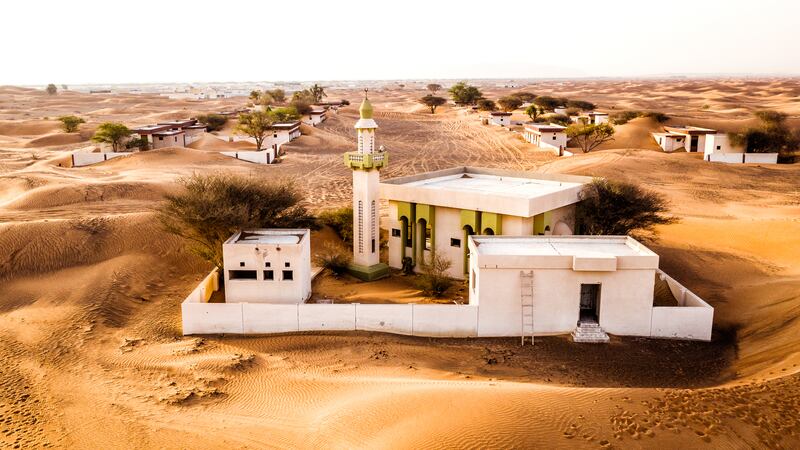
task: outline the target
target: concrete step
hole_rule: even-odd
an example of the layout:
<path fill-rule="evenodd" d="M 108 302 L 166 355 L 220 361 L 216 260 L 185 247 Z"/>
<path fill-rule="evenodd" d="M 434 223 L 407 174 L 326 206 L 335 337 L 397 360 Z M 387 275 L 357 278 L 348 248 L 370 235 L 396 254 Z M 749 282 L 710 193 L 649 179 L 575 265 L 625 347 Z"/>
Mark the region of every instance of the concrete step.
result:
<path fill-rule="evenodd" d="M 578 325 L 572 334 L 573 340 L 574 342 L 583 343 L 605 343 L 609 342 L 609 337 L 596 322 L 582 321 Z"/>

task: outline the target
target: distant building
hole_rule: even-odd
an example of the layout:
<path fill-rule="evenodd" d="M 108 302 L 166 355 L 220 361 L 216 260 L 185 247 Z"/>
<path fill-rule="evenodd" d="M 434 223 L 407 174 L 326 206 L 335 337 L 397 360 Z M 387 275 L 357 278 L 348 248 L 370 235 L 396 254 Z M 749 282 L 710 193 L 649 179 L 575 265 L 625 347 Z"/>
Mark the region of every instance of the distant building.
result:
<path fill-rule="evenodd" d="M 306 125 L 316 126 L 326 120 L 326 108 L 316 108 L 311 110 L 307 116 L 303 119 L 303 123 L 308 124 Z"/>
<path fill-rule="evenodd" d="M 554 112 L 557 114 L 563 115 L 567 115 L 567 107 L 565 106 L 558 106 L 554 108 Z"/>
<path fill-rule="evenodd" d="M 381 198 L 388 200 L 389 214 L 386 223 L 390 231 L 388 246 L 389 267 L 402 268 L 403 258 L 409 257 L 418 269 L 434 250 L 449 259 L 453 264 L 448 274 L 455 278 L 463 278 L 467 272 L 467 239 L 472 235 L 572 235 L 574 228 L 575 205 L 580 201 L 579 193 L 592 178 L 587 177 L 464 167 L 460 167 L 381 181 Z"/>
<path fill-rule="evenodd" d="M 275 123 L 272 127 L 272 134 L 269 140 L 269 146 L 273 148 L 276 152 L 280 151 L 280 147 L 285 143 L 287 143 L 301 136 L 300 126 L 301 122 L 299 121 L 289 122 Z"/>
<path fill-rule="evenodd" d="M 223 257 L 226 303 L 303 303 L 311 296 L 310 233 L 309 229 L 258 229 L 241 231 L 235 234 L 223 244 Z"/>
<path fill-rule="evenodd" d="M 661 148 L 666 152 L 672 152 L 678 150 L 682 150 L 685 148 L 687 136 L 683 134 L 666 132 L 655 132 L 651 134 Z"/>
<path fill-rule="evenodd" d="M 566 148 L 567 144 L 566 127 L 556 124 L 540 124 L 535 123 L 531 124 L 526 124 L 523 133 L 525 140 L 543 149 L 552 149 L 558 152 Z"/>
<path fill-rule="evenodd" d="M 511 126 L 511 114 L 512 113 L 508 112 L 495 111 L 490 113 L 490 118 L 489 123 L 493 125 L 497 125 L 503 127 L 507 127 Z"/>
<path fill-rule="evenodd" d="M 184 147 L 199 139 L 206 131 L 206 125 L 198 123 L 197 119 L 182 119 L 180 120 L 167 121 L 152 125 L 148 125 L 135 128 L 130 130 L 136 135 L 147 140 L 149 149 L 155 149 L 167 147 Z"/>

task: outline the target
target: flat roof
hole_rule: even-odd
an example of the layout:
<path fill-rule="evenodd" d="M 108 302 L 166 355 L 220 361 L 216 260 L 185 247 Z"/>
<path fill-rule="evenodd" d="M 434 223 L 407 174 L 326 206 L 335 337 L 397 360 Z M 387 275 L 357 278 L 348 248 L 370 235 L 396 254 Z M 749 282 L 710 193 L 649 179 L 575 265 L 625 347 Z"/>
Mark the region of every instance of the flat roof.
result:
<path fill-rule="evenodd" d="M 159 122 L 159 125 L 184 126 L 188 126 L 197 123 L 197 119 L 183 119 L 181 120 L 176 120 L 161 122 Z"/>
<path fill-rule="evenodd" d="M 295 121 L 291 122 L 281 122 L 273 124 L 272 127 L 274 129 L 290 129 L 295 128 L 300 126 L 301 122 L 299 121 Z"/>
<path fill-rule="evenodd" d="M 181 134 L 185 133 L 184 132 L 183 130 L 169 130 L 165 131 L 161 131 L 152 134 L 155 136 L 171 136 Z"/>
<path fill-rule="evenodd" d="M 716 130 L 712 129 L 690 126 L 676 125 L 678 126 L 665 126 L 664 129 L 670 132 L 674 132 L 686 134 L 716 134 L 717 132 Z"/>
<path fill-rule="evenodd" d="M 490 115 L 497 116 L 509 116 L 513 114 L 509 112 L 507 112 L 494 111 L 490 113 Z"/>
<path fill-rule="evenodd" d="M 381 196 L 389 200 L 410 202 L 462 209 L 482 211 L 528 217 L 547 211 L 578 202 L 578 195 L 585 184 L 591 181 L 591 177 L 531 172 L 519 172 L 497 169 L 490 169 L 466 167 L 454 168 L 387 180 L 381 183 Z"/>
<path fill-rule="evenodd" d="M 555 132 L 562 131 L 566 129 L 566 127 L 556 124 L 551 123 L 549 124 L 537 124 L 526 124 L 524 128 L 529 129 L 532 131 L 543 132 Z"/>
<path fill-rule="evenodd" d="M 292 245 L 300 243 L 304 237 L 309 234 L 309 229 L 254 229 L 250 230 L 244 230 L 236 233 L 227 240 L 224 244 L 261 244 L 284 245 Z"/>
<path fill-rule="evenodd" d="M 154 133 L 165 130 L 167 130 L 171 127 L 168 125 L 147 125 L 132 129 L 131 131 L 138 134 L 149 134 Z"/>
<path fill-rule="evenodd" d="M 654 256 L 653 252 L 632 238 L 625 236 L 491 236 L 477 235 L 471 237 L 475 244 L 475 249 L 479 255 L 537 256 L 575 256 L 588 257 L 631 256 Z"/>

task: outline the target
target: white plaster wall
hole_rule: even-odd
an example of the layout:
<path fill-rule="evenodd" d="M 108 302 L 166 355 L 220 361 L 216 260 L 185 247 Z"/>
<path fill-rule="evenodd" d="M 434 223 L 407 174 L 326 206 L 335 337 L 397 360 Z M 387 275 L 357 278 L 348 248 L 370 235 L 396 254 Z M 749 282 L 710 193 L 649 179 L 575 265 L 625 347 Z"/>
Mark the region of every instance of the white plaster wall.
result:
<path fill-rule="evenodd" d="M 569 333 L 576 327 L 579 316 L 580 284 L 601 283 L 599 324 L 608 332 L 613 334 L 646 336 L 650 335 L 650 325 L 653 296 L 654 270 L 619 270 L 611 272 L 578 272 L 568 269 L 534 269 L 534 329 L 536 334 Z M 520 269 L 492 269 L 478 267 L 475 261 L 471 261 L 472 269 L 476 271 L 476 287 L 470 286 L 470 303 L 479 306 L 479 336 L 519 336 L 521 331 Z"/>
<path fill-rule="evenodd" d="M 574 203 L 551 211 L 550 229 L 550 233 L 555 234 L 556 231 L 562 232 L 561 235 L 571 235 L 574 233 L 575 225 L 575 214 L 576 206 Z M 559 230 L 555 230 L 556 226 L 561 221 L 568 229 L 559 226 Z"/>
<path fill-rule="evenodd" d="M 244 161 L 261 164 L 270 164 L 275 157 L 274 154 L 274 149 L 270 148 L 260 151 L 250 151 L 228 152 L 220 152 L 224 155 L 236 158 Z"/>
<path fill-rule="evenodd" d="M 335 330 L 340 331 L 355 330 L 355 304 L 299 304 L 299 331 L 316 331 Z"/>
<path fill-rule="evenodd" d="M 208 303 L 183 302 L 181 306 L 183 335 L 196 334 L 209 334 L 232 333 L 240 334 L 243 332 L 242 309 L 242 304 Z"/>
<path fill-rule="evenodd" d="M 533 217 L 524 217 L 503 215 L 502 218 L 502 234 L 505 235 L 517 236 L 532 235 L 533 233 L 534 221 Z"/>
<path fill-rule="evenodd" d="M 262 243 L 242 244 L 223 244 L 225 290 L 226 302 L 277 303 L 301 303 L 308 299 L 311 293 L 310 244 L 310 235 L 306 234 L 298 244 L 283 244 L 279 245 Z M 230 279 L 231 270 L 255 270 L 257 275 L 257 279 Z M 275 280 L 264 280 L 264 270 L 273 270 Z M 292 270 L 293 280 L 282 280 L 284 270 Z M 266 262 L 270 262 L 270 267 L 266 267 Z"/>
<path fill-rule="evenodd" d="M 156 137 L 154 135 L 152 143 L 153 149 L 156 149 L 170 147 L 185 147 L 184 138 L 184 134 L 177 134 L 179 135 Z"/>
<path fill-rule="evenodd" d="M 463 279 L 464 249 L 469 244 L 465 241 L 461 224 L 460 210 L 443 207 L 435 207 L 435 246 L 437 251 L 453 263 L 448 271 L 448 275 L 457 279 Z M 459 239 L 461 243 L 460 247 L 454 247 L 450 245 L 450 238 Z M 429 258 L 429 252 L 425 252 L 427 258 Z M 417 270 L 421 266 L 418 263 Z"/>
<path fill-rule="evenodd" d="M 355 311 L 355 328 L 358 330 L 387 332 L 408 335 L 412 335 L 413 320 L 413 305 L 409 304 L 356 304 Z"/>
<path fill-rule="evenodd" d="M 608 122 L 609 120 L 609 116 L 607 115 L 595 115 L 594 118 L 594 124 L 597 125 L 603 124 Z"/>
<path fill-rule="evenodd" d="M 72 161 L 73 167 L 80 167 L 94 164 L 118 157 L 128 156 L 132 154 L 132 152 L 115 152 L 93 153 L 76 152 L 72 154 Z"/>
<path fill-rule="evenodd" d="M 299 331 L 299 321 L 298 304 L 264 304 L 242 303 L 242 310 L 243 332 L 252 334 L 265 333 L 271 333 L 294 332 Z"/>
<path fill-rule="evenodd" d="M 414 304 L 413 309 L 413 327 L 414 335 L 419 336 L 444 337 L 473 337 L 477 335 L 478 308 L 472 305 L 446 305 L 424 304 Z"/>
<path fill-rule="evenodd" d="M 561 148 L 567 148 L 567 135 L 563 132 L 543 132 L 538 144 L 539 147 L 545 149 L 551 149 L 558 150 Z"/>
<path fill-rule="evenodd" d="M 493 125 L 504 126 L 506 127 L 510 125 L 510 120 L 511 116 L 491 116 L 490 114 L 490 121 Z"/>
<path fill-rule="evenodd" d="M 710 341 L 713 323 L 713 308 L 695 307 L 683 306 L 685 307 L 654 307 L 652 311 L 651 337 L 686 339 Z"/>
<path fill-rule="evenodd" d="M 391 229 L 397 229 L 402 231 L 402 223 L 397 220 L 398 210 L 396 202 L 389 201 L 388 204 L 388 218 L 386 219 L 386 225 L 389 231 L 388 244 L 388 265 L 393 268 L 400 269 L 402 266 L 402 245 L 403 245 L 401 237 L 396 237 L 392 236 Z"/>
<path fill-rule="evenodd" d="M 745 153 L 745 163 L 752 163 L 773 164 L 777 164 L 779 153 Z"/>

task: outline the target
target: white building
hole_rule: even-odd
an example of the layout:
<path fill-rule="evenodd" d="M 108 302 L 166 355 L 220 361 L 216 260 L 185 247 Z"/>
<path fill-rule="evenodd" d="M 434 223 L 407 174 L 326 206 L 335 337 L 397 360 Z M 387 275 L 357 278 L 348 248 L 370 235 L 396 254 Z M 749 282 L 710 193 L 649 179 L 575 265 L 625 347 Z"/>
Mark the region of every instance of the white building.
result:
<path fill-rule="evenodd" d="M 717 134 L 716 130 L 691 126 L 666 126 L 664 128 L 666 133 L 673 135 L 683 135 L 684 151 L 693 152 L 704 151 L 706 147 L 705 139 L 707 135 Z M 663 144 L 661 148 L 667 151 L 674 151 L 672 150 L 668 150 Z M 677 142 L 677 138 L 673 137 L 672 140 Z M 668 141 L 665 139 L 664 141 L 666 146 Z"/>
<path fill-rule="evenodd" d="M 389 267 L 402 268 L 403 258 L 409 257 L 416 268 L 428 259 L 434 249 L 453 263 L 448 275 L 462 280 L 467 272 L 468 253 L 467 240 L 473 234 L 505 235 L 573 235 L 575 205 L 585 184 L 591 181 L 590 177 L 462 167 L 443 170 L 388 180 L 381 183 L 381 198 L 388 200 L 389 216 L 385 224 L 390 231 L 389 242 Z"/>
<path fill-rule="evenodd" d="M 569 109 L 565 106 L 558 106 L 554 108 L 554 113 L 556 114 L 563 115 L 567 115 L 567 110 Z"/>
<path fill-rule="evenodd" d="M 523 136 L 527 142 L 531 143 L 542 149 L 552 149 L 559 153 L 567 147 L 567 142 L 566 127 L 556 124 L 541 124 L 534 123 L 530 124 L 526 124 L 524 129 Z"/>
<path fill-rule="evenodd" d="M 310 234 L 309 229 L 259 229 L 242 231 L 235 234 L 223 244 L 225 295 L 225 303 L 304 303 L 311 295 Z"/>
<path fill-rule="evenodd" d="M 289 122 L 276 123 L 271 127 L 272 134 L 270 140 L 269 138 L 268 146 L 272 147 L 276 152 L 279 152 L 282 145 L 291 141 L 301 136 L 300 126 L 301 122 L 299 121 Z"/>
<path fill-rule="evenodd" d="M 326 110 L 323 108 L 316 108 L 311 110 L 307 116 L 303 118 L 303 123 L 308 124 L 306 125 L 316 126 L 326 120 Z"/>
<path fill-rule="evenodd" d="M 651 134 L 659 146 L 666 152 L 671 152 L 684 149 L 686 144 L 687 136 L 683 134 L 666 132 L 655 132 Z"/>
<path fill-rule="evenodd" d="M 150 148 L 155 149 L 169 147 L 184 147 L 201 138 L 206 132 L 206 125 L 198 122 L 197 119 L 183 119 L 163 122 L 153 125 L 148 125 L 135 128 L 131 130 L 134 134 L 146 139 Z"/>
<path fill-rule="evenodd" d="M 511 126 L 511 117 L 512 113 L 508 112 L 495 111 L 490 113 L 490 118 L 489 123 L 495 125 L 503 127 L 507 127 Z"/>
<path fill-rule="evenodd" d="M 357 132 L 357 151 L 344 154 L 344 164 L 353 171 L 353 262 L 350 267 L 351 274 L 363 280 L 370 281 L 388 275 L 388 266 L 380 261 L 380 229 L 379 192 L 380 170 L 388 165 L 388 154 L 376 146 L 375 138 L 378 125 L 373 119 L 373 108 L 366 95 L 359 109 L 360 118 L 355 125 Z"/>
<path fill-rule="evenodd" d="M 590 124 L 595 125 L 599 125 L 604 123 L 608 123 L 609 119 L 609 115 L 605 113 L 593 111 L 591 112 L 584 112 L 576 116 L 571 117 L 572 122 L 577 123 Z"/>
<path fill-rule="evenodd" d="M 595 342 L 608 340 L 604 332 L 627 336 L 677 337 L 710 341 L 713 318 L 713 308 L 693 294 L 687 297 L 687 291 L 658 269 L 659 256 L 633 239 L 623 236 L 517 237 L 505 236 L 471 236 L 469 243 L 470 253 L 469 304 L 478 307 L 477 336 L 524 336 L 573 333 L 576 340 Z"/>
<path fill-rule="evenodd" d="M 726 133 L 706 134 L 705 137 L 704 159 L 710 162 L 739 163 L 778 164 L 779 153 L 746 153 L 742 146 L 734 145 Z"/>

